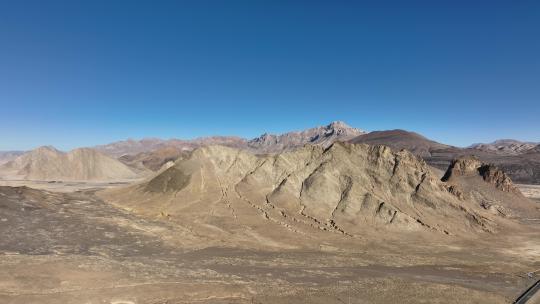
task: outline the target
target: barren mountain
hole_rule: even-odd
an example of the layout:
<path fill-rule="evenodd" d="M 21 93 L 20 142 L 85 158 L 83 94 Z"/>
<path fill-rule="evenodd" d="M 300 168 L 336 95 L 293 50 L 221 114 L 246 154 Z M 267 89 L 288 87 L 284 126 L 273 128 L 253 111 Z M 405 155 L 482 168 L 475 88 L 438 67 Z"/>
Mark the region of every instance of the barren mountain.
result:
<path fill-rule="evenodd" d="M 365 133 L 364 131 L 352 127 L 340 121 L 334 121 L 328 125 L 295 132 L 290 132 L 278 135 L 264 134 L 257 138 L 249 140 L 247 144 L 250 150 L 256 153 L 277 153 L 292 150 L 303 146 L 307 144 L 315 145 L 319 145 L 326 148 L 336 141 L 346 141 Z"/>
<path fill-rule="evenodd" d="M 129 179 L 137 177 L 135 173 L 125 165 L 118 161 L 89 148 L 82 148 L 73 150 L 67 153 L 62 152 L 50 146 L 44 146 L 28 152 L 5 164 L 0 167 L 0 175 L 32 180 L 98 180 L 103 181 L 108 180 Z"/>
<path fill-rule="evenodd" d="M 299 235 L 309 238 L 321 231 L 332 235 L 336 234 L 348 237 L 365 237 L 384 229 L 395 233 L 416 232 L 420 233 L 465 234 L 496 231 L 506 218 L 488 211 L 475 199 L 464 200 L 457 186 L 451 187 L 432 173 L 430 167 L 407 151 L 393 152 L 387 147 L 336 143 L 325 149 L 319 146 L 307 146 L 295 151 L 267 156 L 259 156 L 240 150 L 218 146 L 203 147 L 194 151 L 189 158 L 183 159 L 148 182 L 125 189 L 108 191 L 102 194 L 108 200 L 146 216 L 161 216 L 190 229 L 196 234 L 210 240 L 224 240 L 226 244 L 294 248 L 300 246 Z"/>
<path fill-rule="evenodd" d="M 0 165 L 8 162 L 16 158 L 24 153 L 23 151 L 0 151 Z"/>
<path fill-rule="evenodd" d="M 537 143 L 527 142 L 523 142 L 515 140 L 509 139 L 504 139 L 502 140 L 498 140 L 491 143 L 480 143 L 471 145 L 469 148 L 480 150 L 485 152 L 489 152 L 502 155 L 517 155 L 525 153 L 536 147 L 540 145 Z"/>
<path fill-rule="evenodd" d="M 235 147 L 242 147 L 246 145 L 246 140 L 238 137 L 230 136 L 214 136 L 212 137 L 208 137 L 196 138 L 191 140 L 173 139 L 166 140 L 154 138 L 148 138 L 140 140 L 135 140 L 131 139 L 124 141 L 120 141 L 104 145 L 93 147 L 97 150 L 105 154 L 116 158 L 124 156 L 133 156 L 142 153 L 147 153 L 162 149 L 173 148 L 177 150 L 190 151 L 201 146 L 210 145 L 221 145 Z"/>
<path fill-rule="evenodd" d="M 153 139 L 144 139 L 140 141 L 129 140 L 96 147 L 99 151 L 118 158 L 124 163 L 137 170 L 145 170 L 158 171 L 161 166 L 169 161 L 173 161 L 179 156 L 200 147 L 214 145 L 218 145 L 247 150 L 257 154 L 277 153 L 296 149 L 308 144 L 326 147 L 337 141 L 346 141 L 365 132 L 358 129 L 353 128 L 342 122 L 336 121 L 328 125 L 313 128 L 302 131 L 290 132 L 278 135 L 263 134 L 259 137 L 249 140 L 238 137 L 226 136 L 203 137 L 191 140 L 171 139 L 167 140 Z"/>
<path fill-rule="evenodd" d="M 104 154 L 114 157 L 119 157 L 127 154 L 131 155 L 144 152 L 150 151 L 155 149 L 159 147 L 164 144 L 165 140 L 160 139 L 156 138 L 144 138 L 146 139 L 138 140 L 130 139 L 123 141 L 114 142 L 109 144 L 96 146 L 92 148 Z"/>
<path fill-rule="evenodd" d="M 132 168 L 136 168 L 141 171 L 148 170 L 154 171 L 158 171 L 165 165 L 170 162 L 174 162 L 179 158 L 189 155 L 190 151 L 183 150 L 179 148 L 172 146 L 164 146 L 166 147 L 159 148 L 153 151 L 146 152 L 142 152 L 135 155 L 125 155 L 118 158 L 118 160 Z"/>
<path fill-rule="evenodd" d="M 167 146 L 168 140 L 165 140 L 157 138 L 144 138 L 140 140 L 129 139 L 123 141 L 119 141 L 103 145 L 96 146 L 92 148 L 104 154 L 108 155 L 112 157 L 118 158 L 125 155 L 130 155 L 130 156 L 155 150 Z"/>
<path fill-rule="evenodd" d="M 397 150 L 404 149 L 411 151 L 412 153 L 421 157 L 427 157 L 431 156 L 432 151 L 449 148 L 450 146 L 438 143 L 428 139 L 416 133 L 397 129 L 396 130 L 382 131 L 375 131 L 356 137 L 349 142 L 356 143 L 363 143 L 373 145 L 383 144 Z"/>

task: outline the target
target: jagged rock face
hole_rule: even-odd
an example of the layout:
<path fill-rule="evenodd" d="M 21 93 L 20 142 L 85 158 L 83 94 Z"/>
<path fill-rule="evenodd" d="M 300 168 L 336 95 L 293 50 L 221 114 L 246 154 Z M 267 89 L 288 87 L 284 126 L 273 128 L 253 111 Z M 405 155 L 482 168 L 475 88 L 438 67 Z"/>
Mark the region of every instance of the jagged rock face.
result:
<path fill-rule="evenodd" d="M 493 185 L 498 189 L 504 192 L 509 192 L 517 194 L 521 194 L 518 188 L 513 184 L 511 180 L 502 170 L 491 164 L 485 164 L 475 157 L 466 157 L 454 160 L 443 177 L 442 181 L 450 181 L 455 178 L 461 176 L 481 176 L 484 181 Z"/>
<path fill-rule="evenodd" d="M 502 191 L 506 192 L 510 192 L 518 194 L 522 194 L 517 187 L 515 187 L 510 178 L 504 172 L 493 165 L 482 165 L 478 170 L 480 174 L 486 182 L 494 184 L 496 188 Z"/>
<path fill-rule="evenodd" d="M 407 151 L 393 152 L 388 147 L 336 143 L 329 147 L 307 146 L 297 150 L 269 156 L 259 156 L 240 150 L 217 146 L 206 147 L 195 150 L 189 158 L 180 161 L 148 182 L 128 189 L 114 190 L 102 194 L 106 199 L 140 213 L 152 216 L 166 215 L 168 219 L 189 227 L 201 235 L 217 233 L 227 238 L 236 238 L 249 232 L 254 239 L 276 240 L 291 234 L 304 236 L 316 233 L 335 233 L 348 237 L 358 237 L 378 231 L 409 232 L 425 232 L 447 234 L 463 234 L 495 230 L 495 222 L 489 219 L 491 215 L 478 205 L 462 200 L 448 190 L 448 186 L 431 173 L 430 167 Z"/>
<path fill-rule="evenodd" d="M 137 178 L 137 176 L 133 171 L 123 164 L 116 160 L 102 154 L 92 149 L 84 148 L 76 149 L 65 153 L 48 146 L 38 148 L 22 155 L 12 161 L 5 164 L 0 167 L 0 174 L 8 176 L 14 176 L 18 178 L 33 180 L 63 180 L 84 181 L 91 180 L 102 181 Z"/>
<path fill-rule="evenodd" d="M 481 162 L 478 158 L 469 156 L 457 159 L 452 162 L 442 179 L 445 182 L 449 185 L 449 190 L 463 199 L 473 201 L 483 208 L 497 215 L 506 217 L 523 216 L 530 216 L 538 213 L 538 210 L 533 202 L 524 197 L 508 176 L 501 170 L 495 166 Z"/>
<path fill-rule="evenodd" d="M 288 151 L 302 146 L 306 144 L 319 145 L 326 147 L 337 141 L 346 141 L 365 133 L 364 131 L 351 127 L 343 122 L 339 121 L 336 121 L 326 126 L 309 129 L 298 132 L 291 132 L 279 135 L 264 134 L 257 138 L 250 140 L 247 144 L 250 150 L 259 153 L 274 153 Z"/>
<path fill-rule="evenodd" d="M 464 158 L 455 159 L 450 165 L 443 178 L 444 182 L 450 180 L 453 176 L 457 175 L 461 176 L 468 175 L 473 175 L 478 174 L 478 169 L 484 164 L 480 160 L 475 157 L 462 157 Z"/>

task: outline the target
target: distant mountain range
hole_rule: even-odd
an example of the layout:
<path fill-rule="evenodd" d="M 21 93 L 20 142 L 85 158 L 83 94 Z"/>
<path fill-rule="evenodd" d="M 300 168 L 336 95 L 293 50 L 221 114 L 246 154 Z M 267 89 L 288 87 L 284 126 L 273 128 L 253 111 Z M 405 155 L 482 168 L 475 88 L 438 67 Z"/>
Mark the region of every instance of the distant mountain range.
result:
<path fill-rule="evenodd" d="M 248 150 L 257 153 L 278 153 L 292 150 L 296 148 L 301 147 L 307 144 L 318 145 L 326 147 L 337 141 L 346 141 L 366 133 L 366 132 L 356 128 L 354 128 L 341 121 L 335 121 L 328 125 L 309 129 L 302 131 L 290 132 L 279 135 L 264 134 L 257 138 L 247 141 Z"/>
<path fill-rule="evenodd" d="M 431 157 L 432 151 L 451 148 L 451 146 L 445 145 L 428 139 L 416 133 L 397 129 L 398 130 L 380 131 L 374 131 L 354 138 L 349 142 L 356 143 L 363 143 L 371 145 L 386 145 L 393 149 L 398 150 L 405 149 L 410 151 L 414 154 L 421 157 Z"/>
<path fill-rule="evenodd" d="M 140 153 L 149 152 L 168 147 L 173 147 L 179 150 L 189 151 L 201 146 L 220 145 L 249 150 L 256 153 L 276 153 L 291 150 L 309 144 L 328 146 L 335 141 L 339 140 L 342 141 L 348 140 L 365 133 L 364 131 L 354 128 L 340 121 L 336 121 L 324 126 L 316 127 L 301 131 L 294 131 L 278 135 L 268 134 L 266 133 L 256 138 L 251 139 L 247 139 L 231 136 L 218 136 L 197 138 L 192 140 L 171 139 L 167 140 L 155 138 L 148 138 L 140 140 L 129 139 L 125 141 L 114 142 L 106 145 L 100 145 L 92 148 L 114 157 L 118 157 L 126 155 L 135 155 Z"/>
<path fill-rule="evenodd" d="M 124 141 L 119 141 L 108 144 L 91 147 L 96 150 L 113 157 L 120 157 L 126 155 L 135 155 L 141 153 L 149 152 L 168 147 L 172 147 L 181 150 L 185 150 L 189 151 L 201 146 L 213 145 L 236 146 L 240 147 L 246 145 L 246 140 L 240 137 L 228 136 L 216 136 L 210 137 L 197 138 L 192 140 L 172 139 L 167 140 L 156 138 L 147 138 L 140 140 L 129 139 Z"/>
<path fill-rule="evenodd" d="M 276 153 L 293 150 L 308 144 L 327 147 L 336 141 L 346 141 L 366 133 L 339 121 L 335 121 L 325 126 L 321 126 L 301 131 L 296 131 L 275 135 L 266 133 L 256 138 L 251 139 L 229 136 L 219 136 L 200 138 L 189 140 L 172 139 L 166 140 L 150 138 L 137 141 L 133 140 L 121 141 L 94 147 L 98 151 L 117 158 L 126 164 L 139 170 L 148 169 L 152 171 L 157 171 L 168 162 L 176 159 L 182 155 L 199 147 L 214 145 L 219 145 L 246 150 L 258 154 Z"/>
<path fill-rule="evenodd" d="M 469 147 L 475 149 L 487 152 L 490 152 L 502 155 L 517 155 L 526 153 L 534 149 L 539 147 L 539 143 L 529 142 L 523 142 L 511 139 L 501 139 L 503 140 L 498 140 L 491 143 L 482 143 L 474 144 Z"/>
<path fill-rule="evenodd" d="M 540 147 L 538 143 L 516 141 L 506 139 L 484 144 L 475 144 L 465 148 L 456 147 L 436 142 L 416 133 L 403 130 L 395 130 L 366 132 L 350 126 L 343 122 L 336 121 L 327 125 L 299 131 L 288 132 L 283 134 L 264 134 L 256 138 L 248 139 L 232 136 L 218 136 L 198 138 L 192 140 L 148 138 L 140 140 L 129 139 L 85 149 L 94 150 L 110 157 L 138 174 L 155 172 L 179 158 L 188 156 L 190 152 L 200 147 L 218 145 L 244 150 L 257 154 L 272 154 L 295 150 L 307 144 L 327 147 L 336 141 L 376 145 L 385 145 L 395 150 L 405 149 L 422 158 L 430 165 L 443 171 L 447 169 L 453 159 L 472 155 L 478 157 L 481 161 L 495 164 L 501 168 L 516 182 L 521 183 L 540 184 Z M 14 152 L 0 152 L 0 165 L 13 161 L 24 153 L 16 151 Z M 1 166 L 0 173 L 5 170 L 5 166 Z"/>

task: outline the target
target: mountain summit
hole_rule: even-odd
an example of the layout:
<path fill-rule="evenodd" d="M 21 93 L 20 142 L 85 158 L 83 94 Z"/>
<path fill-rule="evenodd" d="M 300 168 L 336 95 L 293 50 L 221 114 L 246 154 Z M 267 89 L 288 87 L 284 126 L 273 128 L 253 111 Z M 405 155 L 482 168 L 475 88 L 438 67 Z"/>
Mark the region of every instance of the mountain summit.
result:
<path fill-rule="evenodd" d="M 264 134 L 257 138 L 250 140 L 247 144 L 250 150 L 257 153 L 274 153 L 286 151 L 300 147 L 306 144 L 318 145 L 326 147 L 337 141 L 346 141 L 366 133 L 366 132 L 356 128 L 354 128 L 341 121 L 335 121 L 330 124 L 301 131 L 290 132 L 278 135 Z"/>
<path fill-rule="evenodd" d="M 294 131 L 276 135 L 265 133 L 258 137 L 250 140 L 233 136 L 220 136 L 202 137 L 188 140 L 176 139 L 165 140 L 156 138 L 148 138 L 140 140 L 129 139 L 124 141 L 120 141 L 94 147 L 97 150 L 105 154 L 115 157 L 119 157 L 125 155 L 134 155 L 145 152 L 149 152 L 167 147 L 174 147 L 180 150 L 193 150 L 199 147 L 213 145 L 220 145 L 243 149 L 247 149 L 255 153 L 273 153 L 285 151 L 300 147 L 306 144 L 321 145 L 326 147 L 336 141 L 346 141 L 366 133 L 366 132 L 350 126 L 342 121 L 335 121 L 325 126 L 320 126 L 300 131 Z"/>

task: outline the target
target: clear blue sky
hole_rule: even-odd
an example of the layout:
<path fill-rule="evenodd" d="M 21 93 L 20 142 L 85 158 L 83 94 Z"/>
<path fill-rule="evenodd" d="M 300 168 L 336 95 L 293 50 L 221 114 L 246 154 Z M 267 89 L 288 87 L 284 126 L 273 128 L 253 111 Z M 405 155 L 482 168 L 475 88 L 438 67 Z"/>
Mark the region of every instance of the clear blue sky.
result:
<path fill-rule="evenodd" d="M 276 133 L 324 124 L 334 120 L 343 120 L 356 127 L 369 130 L 401 128 L 416 131 L 441 142 L 458 145 L 504 138 L 540 141 L 540 1 L 170 1 L 0 1 L 0 150 L 27 149 L 47 143 L 63 149 L 105 143 L 116 140 L 151 136 L 188 138 L 210 135 L 234 135 L 253 137 L 265 132 Z"/>

